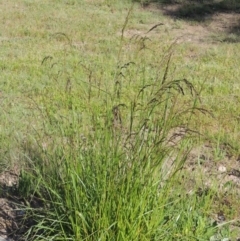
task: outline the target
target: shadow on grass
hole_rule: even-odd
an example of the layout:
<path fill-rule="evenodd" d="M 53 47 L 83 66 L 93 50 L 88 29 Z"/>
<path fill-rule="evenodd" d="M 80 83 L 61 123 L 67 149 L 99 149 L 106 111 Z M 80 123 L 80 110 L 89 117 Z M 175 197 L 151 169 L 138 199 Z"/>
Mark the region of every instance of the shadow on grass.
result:
<path fill-rule="evenodd" d="M 183 20 L 187 22 L 194 22 L 198 24 L 205 23 L 208 25 L 210 22 L 216 32 L 221 32 L 223 35 L 219 39 L 220 42 L 235 43 L 240 42 L 240 1 L 238 0 L 176 0 L 178 1 L 170 0 L 171 1 L 163 0 L 159 0 L 157 7 L 162 10 L 164 14 L 173 18 Z M 219 31 L 219 24 L 221 26 Z"/>
<path fill-rule="evenodd" d="M 240 42 L 240 18 L 237 23 L 233 24 L 232 25 L 227 31 L 228 35 L 229 34 L 224 40 L 224 42 L 235 43 Z"/>
<path fill-rule="evenodd" d="M 32 215 L 34 211 L 41 215 L 44 208 L 44 203 L 42 199 L 34 192 L 34 188 L 36 185 L 36 183 L 32 184 L 30 177 L 26 172 L 21 171 L 21 168 L 15 168 L 17 169 L 12 171 L 6 170 L 1 172 L 0 175 L 0 240 L 22 241 L 26 240 L 25 235 L 27 231 L 32 227 L 37 224 Z M 29 145 L 25 147 L 25 143 L 22 147 L 29 158 L 30 158 L 36 162 L 38 161 L 42 161 L 41 155 L 36 148 Z"/>
<path fill-rule="evenodd" d="M 181 3 L 172 1 L 159 1 L 160 4 L 164 6 L 168 6 L 168 7 L 165 13 L 168 15 L 178 18 L 190 21 L 195 21 L 202 22 L 208 20 L 212 15 L 220 13 L 240 13 L 240 2 L 236 0 L 224 0 L 220 1 L 212 0 L 209 1 L 205 0 L 184 0 L 186 1 L 181 1 Z"/>

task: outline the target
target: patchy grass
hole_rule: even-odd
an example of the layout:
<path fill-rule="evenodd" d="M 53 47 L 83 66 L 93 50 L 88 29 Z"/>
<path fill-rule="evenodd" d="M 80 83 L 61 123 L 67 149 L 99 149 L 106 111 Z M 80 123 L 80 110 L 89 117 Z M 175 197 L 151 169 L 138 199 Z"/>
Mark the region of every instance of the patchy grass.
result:
<path fill-rule="evenodd" d="M 18 166 L 21 170 L 18 187 L 18 195 L 26 200 L 26 216 L 33 220 L 23 240 L 208 240 L 237 237 L 237 232 L 231 224 L 236 224 L 239 218 L 238 207 L 239 193 L 235 181 L 227 179 L 223 184 L 214 168 L 230 160 L 234 162 L 239 154 L 239 80 L 239 43 L 221 42 L 221 33 L 211 31 L 212 25 L 188 24 L 181 20 L 172 20 L 152 5 L 146 9 L 126 2 L 116 3 L 112 1 L 53 1 L 20 1 L 0 2 L 1 15 L 0 19 L 4 24 L 0 25 L 1 57 L 0 61 L 1 119 L 1 148 L 0 153 L 3 170 Z M 222 214 L 226 223 L 220 223 L 219 218 Z M 193 147 L 204 146 L 199 153 Z M 200 33 L 199 29 L 204 29 L 204 36 Z M 207 142 L 211 148 L 205 148 Z"/>

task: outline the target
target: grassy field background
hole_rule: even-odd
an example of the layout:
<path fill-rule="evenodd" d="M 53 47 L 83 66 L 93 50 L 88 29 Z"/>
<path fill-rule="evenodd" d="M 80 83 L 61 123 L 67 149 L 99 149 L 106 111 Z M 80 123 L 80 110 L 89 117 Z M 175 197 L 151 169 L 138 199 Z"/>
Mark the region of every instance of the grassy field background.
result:
<path fill-rule="evenodd" d="M 240 71 L 239 33 L 236 27 L 239 20 L 236 12 L 220 12 L 202 21 L 178 17 L 168 14 L 180 5 L 160 5 L 153 3 L 146 6 L 137 3 L 108 1 L 41 0 L 27 1 L 0 1 L 0 71 L 0 106 L 1 110 L 0 133 L 1 172 L 14 171 L 19 177 L 14 195 L 24 200 L 24 216 L 21 220 L 22 230 L 8 236 L 22 236 L 23 240 L 213 240 L 237 240 L 240 236 L 238 227 L 240 214 L 238 206 L 239 194 L 239 169 L 240 107 L 239 103 Z M 235 32 L 226 31 L 234 27 Z"/>

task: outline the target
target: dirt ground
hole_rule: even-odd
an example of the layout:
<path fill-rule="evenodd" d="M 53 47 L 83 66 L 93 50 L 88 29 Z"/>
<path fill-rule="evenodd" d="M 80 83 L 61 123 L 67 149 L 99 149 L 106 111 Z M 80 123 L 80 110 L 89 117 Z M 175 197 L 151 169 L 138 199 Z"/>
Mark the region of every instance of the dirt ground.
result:
<path fill-rule="evenodd" d="M 0 241 L 4 241 L 19 240 L 19 239 L 15 233 L 16 229 L 18 232 L 21 228 L 19 226 L 19 214 L 21 214 L 21 211 L 20 206 L 23 206 L 23 204 L 18 198 L 15 191 L 17 183 L 18 183 L 19 171 L 13 170 L 11 171 L 6 171 L 1 173 L 0 176 Z"/>

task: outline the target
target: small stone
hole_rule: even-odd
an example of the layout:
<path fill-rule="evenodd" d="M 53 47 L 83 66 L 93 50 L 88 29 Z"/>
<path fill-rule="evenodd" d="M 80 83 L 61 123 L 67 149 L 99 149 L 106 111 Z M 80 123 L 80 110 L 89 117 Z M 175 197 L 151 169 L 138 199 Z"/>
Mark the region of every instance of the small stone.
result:
<path fill-rule="evenodd" d="M 223 173 L 227 171 L 227 168 L 225 166 L 221 165 L 220 165 L 218 169 L 219 172 Z"/>

